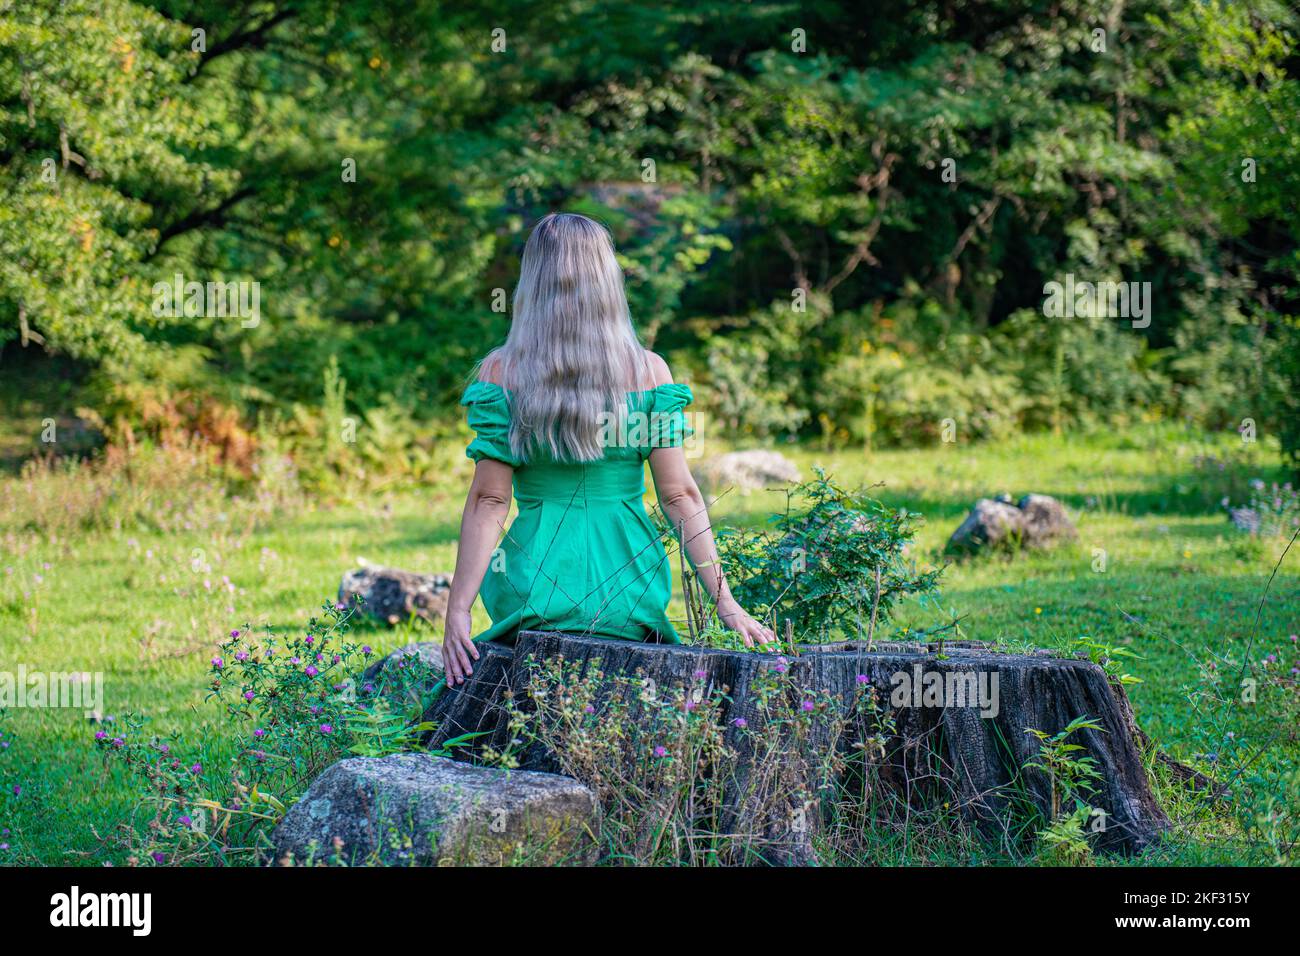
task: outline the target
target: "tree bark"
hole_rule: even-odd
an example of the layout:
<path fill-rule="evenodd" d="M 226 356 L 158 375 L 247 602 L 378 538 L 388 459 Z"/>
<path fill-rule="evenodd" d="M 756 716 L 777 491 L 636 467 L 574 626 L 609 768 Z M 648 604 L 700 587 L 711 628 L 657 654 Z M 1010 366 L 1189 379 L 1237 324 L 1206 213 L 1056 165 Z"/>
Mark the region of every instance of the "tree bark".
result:
<path fill-rule="evenodd" d="M 1150 790 L 1126 693 L 1096 664 L 1080 659 L 998 653 L 971 641 L 934 645 L 859 642 L 804 646 L 784 658 L 792 688 L 830 692 L 846 717 L 862 684 L 869 682 L 883 708 L 892 712 L 893 725 L 882 751 L 873 760 L 877 784 L 890 790 L 896 805 L 921 808 L 947 803 L 982 834 L 1008 846 L 1019 845 L 1050 820 L 1053 785 L 1046 772 L 1026 766 L 1039 758 L 1039 742 L 1027 729 L 1056 733 L 1078 717 L 1094 718 L 1102 730 L 1080 730 L 1068 739 L 1094 760 L 1101 777 L 1085 801 L 1103 813 L 1090 832 L 1091 845 L 1100 851 L 1131 853 L 1148 846 L 1169 823 Z M 637 643 L 543 632 L 522 632 L 513 649 L 485 644 L 471 680 L 436 699 L 424 718 L 440 724 L 433 743 L 471 732 L 488 732 L 476 744 L 489 743 L 500 751 L 511 738 L 504 701 L 512 694 L 525 710 L 530 661 L 560 656 L 608 676 L 638 674 L 663 688 L 701 683 L 725 690 L 729 700 L 719 717 L 737 754 L 729 813 L 733 822 L 765 835 L 773 862 L 812 863 L 814 837 L 827 818 L 825 806 L 808 815 L 812 825 L 792 833 L 786 812 L 799 812 L 793 805 L 774 813 L 770 802 L 763 803 L 764 820 L 738 820 L 752 803 L 741 795 L 751 774 L 749 736 L 740 728 L 761 719 L 751 688 L 763 669 L 778 664 L 777 654 Z M 930 674 L 980 677 L 990 689 L 996 676 L 996 708 L 928 703 L 894 694 L 902 674 L 924 684 Z M 555 772 L 561 768 L 556 756 L 535 745 L 524 750 L 520 762 L 525 769 Z M 836 745 L 847 750 L 857 738 L 852 732 L 841 735 Z"/>

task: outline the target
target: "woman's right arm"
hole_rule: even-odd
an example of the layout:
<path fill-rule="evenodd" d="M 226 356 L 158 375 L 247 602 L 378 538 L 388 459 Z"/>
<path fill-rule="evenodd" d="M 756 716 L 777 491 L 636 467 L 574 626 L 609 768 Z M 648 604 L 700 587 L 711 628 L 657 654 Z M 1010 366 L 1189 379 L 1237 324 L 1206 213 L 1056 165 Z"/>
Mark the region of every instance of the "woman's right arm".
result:
<path fill-rule="evenodd" d="M 477 464 L 462 516 L 458 549 L 444 626 L 443 657 L 447 683 L 454 686 L 462 683 L 472 672 L 471 659 L 478 660 L 479 655 L 471 637 L 471 608 L 479 590 L 508 515 L 512 492 L 513 469 L 508 464 L 484 457 Z"/>

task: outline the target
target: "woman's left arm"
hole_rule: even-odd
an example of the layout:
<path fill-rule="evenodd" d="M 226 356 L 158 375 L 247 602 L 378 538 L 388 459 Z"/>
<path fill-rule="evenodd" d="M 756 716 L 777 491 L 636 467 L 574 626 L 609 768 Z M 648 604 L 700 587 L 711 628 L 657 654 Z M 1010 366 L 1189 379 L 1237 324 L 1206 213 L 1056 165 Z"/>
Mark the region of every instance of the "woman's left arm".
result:
<path fill-rule="evenodd" d="M 479 654 L 471 638 L 471 608 L 477 596 L 508 514 L 511 500 L 513 469 L 504 463 L 487 457 L 478 461 L 463 513 L 457 555 L 444 626 L 443 655 L 447 684 L 460 685 L 472 672 L 471 660 L 479 660 Z"/>
<path fill-rule="evenodd" d="M 739 633 L 746 646 L 763 645 L 776 641 L 773 632 L 754 618 L 740 606 L 731 594 L 716 547 L 705 500 L 689 470 L 682 447 L 655 448 L 650 454 L 649 461 L 661 508 L 679 536 L 680 545 L 684 548 L 705 589 L 713 600 L 720 620 L 726 627 Z"/>

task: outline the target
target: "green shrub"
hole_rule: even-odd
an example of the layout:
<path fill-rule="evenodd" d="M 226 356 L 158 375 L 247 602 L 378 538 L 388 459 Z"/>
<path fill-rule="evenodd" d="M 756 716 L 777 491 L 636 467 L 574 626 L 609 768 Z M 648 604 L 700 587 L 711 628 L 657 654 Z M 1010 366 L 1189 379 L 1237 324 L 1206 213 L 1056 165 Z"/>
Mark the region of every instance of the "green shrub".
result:
<path fill-rule="evenodd" d="M 791 489 L 784 512 L 771 517 L 772 530 L 752 531 L 720 530 L 719 549 L 735 598 L 752 612 L 783 627 L 787 621 L 797 639 L 823 641 L 835 639 L 870 637 L 889 620 L 891 609 L 899 599 L 909 595 L 929 596 L 936 592 L 941 569 L 919 571 L 906 553 L 921 515 L 901 509 L 889 509 L 859 491 L 841 489 L 818 468 L 816 479 Z"/>

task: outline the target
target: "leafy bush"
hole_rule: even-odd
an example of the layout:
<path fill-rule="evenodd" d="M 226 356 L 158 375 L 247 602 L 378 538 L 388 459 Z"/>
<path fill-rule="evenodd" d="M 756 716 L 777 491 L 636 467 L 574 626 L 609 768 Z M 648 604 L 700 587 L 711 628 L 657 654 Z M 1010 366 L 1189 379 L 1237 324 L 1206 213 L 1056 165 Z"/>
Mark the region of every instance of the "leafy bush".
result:
<path fill-rule="evenodd" d="M 1013 377 L 989 370 L 973 355 L 959 362 L 956 358 L 969 343 L 954 343 L 948 352 L 954 360 L 945 362 L 938 356 L 924 358 L 892 348 L 870 349 L 865 342 L 860 353 L 843 356 L 825 375 L 824 394 L 829 407 L 820 420 L 827 444 L 843 444 L 851 437 L 870 447 L 877 445 L 915 445 L 938 442 L 945 437 L 945 425 L 952 428 L 952 440 L 964 441 L 1002 438 L 1017 430 L 1020 410 L 1024 403 Z"/>
<path fill-rule="evenodd" d="M 816 479 L 796 486 L 788 494 L 786 511 L 772 516 L 772 530 L 754 531 L 723 530 L 718 533 L 720 554 L 729 572 L 732 592 L 745 608 L 782 625 L 785 621 L 799 639 L 825 641 L 840 637 L 873 637 L 876 626 L 885 624 L 896 601 L 908 595 L 929 595 L 936 592 L 941 569 L 919 572 L 906 553 L 921 515 L 887 508 L 860 491 L 852 492 L 837 485 L 818 468 Z"/>
<path fill-rule="evenodd" d="M 1016 379 L 1016 392 L 1023 397 L 1022 423 L 1026 429 L 1092 427 L 1109 424 L 1124 425 L 1161 416 L 1161 379 L 1152 370 L 1141 333 L 1123 330 L 1108 318 L 1050 318 L 1026 308 L 1013 313 L 996 331 L 996 347 L 1000 356 L 999 364 Z"/>
<path fill-rule="evenodd" d="M 722 430 L 731 435 L 764 438 L 794 433 L 808 417 L 807 411 L 800 407 L 799 398 L 791 395 L 778 376 L 774 376 L 769 362 L 769 352 L 762 342 L 739 338 L 719 338 L 708 343 L 706 355 L 707 378 L 705 387 L 701 391 L 701 405 Z"/>

